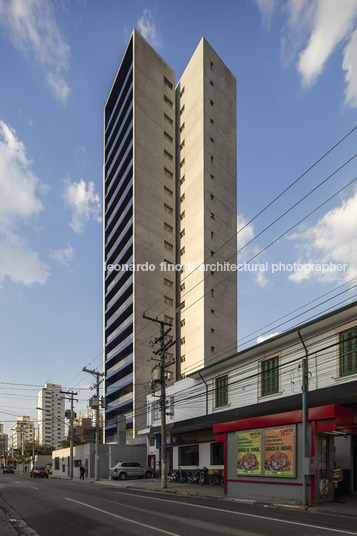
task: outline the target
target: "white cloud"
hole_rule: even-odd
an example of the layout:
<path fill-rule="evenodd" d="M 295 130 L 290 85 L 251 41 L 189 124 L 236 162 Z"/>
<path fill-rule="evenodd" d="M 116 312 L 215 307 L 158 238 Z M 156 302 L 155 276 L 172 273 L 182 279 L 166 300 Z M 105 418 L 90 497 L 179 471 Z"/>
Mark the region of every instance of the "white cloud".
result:
<path fill-rule="evenodd" d="M 290 0 L 279 5 L 285 18 L 285 23 L 282 29 L 282 37 L 281 41 L 283 60 L 285 65 L 297 60 L 296 66 L 301 78 L 303 87 L 309 87 L 316 83 L 317 79 L 323 72 L 327 61 L 340 45 L 344 43 L 343 56 L 341 66 L 345 73 L 345 104 L 357 108 L 357 38 L 356 34 L 357 12 L 357 0 Z M 263 0 L 255 0 L 260 10 L 265 28 L 277 7 Z"/>
<path fill-rule="evenodd" d="M 259 286 L 263 288 L 267 286 L 269 282 L 265 272 L 261 271 L 258 271 L 256 274 L 256 280 Z"/>
<path fill-rule="evenodd" d="M 270 29 L 272 17 L 278 3 L 277 0 L 254 0 L 258 7 L 261 13 L 264 28 L 269 29 Z"/>
<path fill-rule="evenodd" d="M 72 214 L 72 218 L 69 224 L 76 233 L 83 233 L 85 224 L 93 221 L 102 222 L 101 211 L 101 204 L 99 195 L 94 192 L 94 183 L 92 182 L 86 183 L 82 178 L 78 183 L 65 179 L 65 188 L 63 196 L 67 205 L 71 210 Z"/>
<path fill-rule="evenodd" d="M 355 30 L 349 42 L 345 48 L 343 54 L 343 70 L 346 71 L 345 78 L 346 85 L 345 94 L 345 103 L 352 107 L 357 107 L 357 30 Z"/>
<path fill-rule="evenodd" d="M 8 31 L 9 37 L 17 49 L 27 56 L 31 53 L 44 71 L 47 82 L 58 99 L 65 102 L 69 96 L 70 89 L 64 78 L 64 74 L 68 69 L 70 48 L 62 37 L 54 16 L 53 5 L 49 0 L 0 0 L 0 22 Z"/>
<path fill-rule="evenodd" d="M 40 181 L 31 170 L 31 161 L 28 157 L 23 143 L 18 139 L 14 130 L 4 122 L 0 120 L 0 260 L 0 283 L 7 276 L 15 282 L 27 285 L 34 283 L 44 284 L 49 276 L 48 266 L 41 262 L 37 253 L 31 249 L 21 237 L 16 234 L 16 227 L 21 223 L 29 223 L 32 218 L 37 216 L 43 210 L 43 206 L 37 194 L 41 189 Z"/>
<path fill-rule="evenodd" d="M 353 28 L 357 14 L 357 4 L 356 0 L 345 0 L 342 2 L 336 2 L 336 0 L 317 0 L 316 4 L 316 8 L 313 13 L 312 30 L 309 41 L 305 49 L 299 54 L 298 70 L 302 78 L 303 85 L 308 87 L 314 84 L 317 78 L 323 71 L 324 66 L 327 60 L 340 42 L 348 36 Z"/>
<path fill-rule="evenodd" d="M 156 26 L 152 13 L 149 9 L 144 9 L 142 15 L 137 21 L 138 29 L 143 36 L 153 47 L 160 48 L 162 45 L 161 40 L 157 33 Z"/>
<path fill-rule="evenodd" d="M 307 270 L 290 274 L 289 279 L 297 283 L 304 280 L 313 279 L 323 282 L 346 281 L 357 276 L 357 189 L 353 196 L 325 214 L 314 226 L 307 230 L 289 237 L 300 242 L 298 246 L 301 256 L 298 262 L 308 265 Z M 331 263 L 335 264 L 348 265 L 347 271 L 326 270 L 324 272 L 314 266 Z"/>
<path fill-rule="evenodd" d="M 51 251 L 50 256 L 52 258 L 65 266 L 69 266 L 69 264 L 73 261 L 75 254 L 74 255 L 74 250 L 70 244 L 68 244 L 66 248 L 63 248 Z"/>
<path fill-rule="evenodd" d="M 48 267 L 40 259 L 38 253 L 30 249 L 22 238 L 14 234 L 10 233 L 2 234 L 0 229 L 0 256 L 1 260 L 0 267 L 0 285 L 7 276 L 14 282 L 23 284 L 27 286 L 37 283 L 44 285 L 50 275 Z"/>
<path fill-rule="evenodd" d="M 258 344 L 276 336 L 280 334 L 280 332 L 276 332 L 274 333 L 262 336 L 258 336 L 256 340 Z"/>
<path fill-rule="evenodd" d="M 248 224 L 247 226 L 247 222 L 242 215 L 238 214 L 237 217 L 237 232 L 238 230 L 237 239 L 237 246 L 238 250 L 244 248 L 238 255 L 239 262 L 244 262 L 248 257 L 247 248 L 248 248 L 247 244 L 254 238 L 254 224 Z"/>
<path fill-rule="evenodd" d="M 0 120 L 0 225 L 10 227 L 20 218 L 24 219 L 38 214 L 43 208 L 41 201 L 35 196 L 39 186 L 39 179 L 35 176 L 31 170 L 31 160 L 27 157 L 24 144 L 17 139 L 15 131 L 4 122 Z"/>

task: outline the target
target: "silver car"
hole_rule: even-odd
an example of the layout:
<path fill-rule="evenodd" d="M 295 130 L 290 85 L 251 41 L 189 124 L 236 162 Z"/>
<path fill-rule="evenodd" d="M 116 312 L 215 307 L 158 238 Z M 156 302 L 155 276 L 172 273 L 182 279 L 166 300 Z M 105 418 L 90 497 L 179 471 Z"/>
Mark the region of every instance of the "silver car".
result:
<path fill-rule="evenodd" d="M 111 479 L 118 480 L 124 480 L 129 477 L 138 478 L 152 478 L 153 474 L 153 470 L 149 467 L 145 467 L 138 462 L 126 461 L 127 462 L 120 461 L 111 466 L 109 475 Z"/>

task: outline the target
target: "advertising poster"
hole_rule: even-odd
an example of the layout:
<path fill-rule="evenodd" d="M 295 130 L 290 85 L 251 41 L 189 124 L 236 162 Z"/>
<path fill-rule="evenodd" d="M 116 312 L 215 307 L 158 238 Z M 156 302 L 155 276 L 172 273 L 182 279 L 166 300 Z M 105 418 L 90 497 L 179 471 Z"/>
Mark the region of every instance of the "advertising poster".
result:
<path fill-rule="evenodd" d="M 261 436 L 262 438 L 261 430 L 238 432 L 238 446 L 237 474 L 261 474 Z"/>
<path fill-rule="evenodd" d="M 323 479 L 321 479 L 320 482 L 320 498 L 328 498 L 329 486 L 329 480 Z"/>
<path fill-rule="evenodd" d="M 295 446 L 294 440 L 295 432 L 295 426 L 288 426 L 271 429 L 264 429 L 264 474 L 271 476 L 294 476 L 294 458 L 295 454 L 294 450 Z"/>

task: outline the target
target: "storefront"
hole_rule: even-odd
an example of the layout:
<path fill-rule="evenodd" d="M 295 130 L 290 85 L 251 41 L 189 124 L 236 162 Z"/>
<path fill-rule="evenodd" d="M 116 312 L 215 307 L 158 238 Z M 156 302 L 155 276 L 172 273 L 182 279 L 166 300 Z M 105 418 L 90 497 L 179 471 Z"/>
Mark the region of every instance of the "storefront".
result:
<path fill-rule="evenodd" d="M 304 435 L 301 410 L 240 420 L 214 425 L 213 429 L 217 441 L 224 443 L 225 493 L 231 497 L 261 501 L 303 503 L 305 494 L 306 502 L 310 504 L 324 501 L 333 500 L 335 485 L 333 481 L 333 473 L 336 468 L 339 455 L 340 443 L 334 437 L 351 439 L 351 435 L 357 432 L 354 428 L 354 410 L 336 405 L 330 405 L 308 409 L 307 413 L 306 436 L 306 458 L 304 454 Z M 351 480 L 353 479 L 353 455 L 350 462 Z"/>

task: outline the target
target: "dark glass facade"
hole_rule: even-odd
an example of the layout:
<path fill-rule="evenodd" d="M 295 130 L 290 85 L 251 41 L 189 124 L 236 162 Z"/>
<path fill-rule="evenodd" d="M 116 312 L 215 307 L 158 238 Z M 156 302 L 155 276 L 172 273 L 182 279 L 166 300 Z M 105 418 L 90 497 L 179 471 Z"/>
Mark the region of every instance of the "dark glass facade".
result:
<path fill-rule="evenodd" d="M 105 202 L 104 225 L 105 232 L 104 243 L 104 257 L 106 268 L 104 275 L 104 333 L 105 338 L 104 361 L 105 383 L 105 442 L 114 442 L 117 438 L 117 422 L 121 415 L 125 415 L 127 424 L 127 432 L 130 436 L 133 420 L 133 273 L 129 270 L 108 270 L 109 265 L 116 266 L 131 265 L 133 257 L 133 44 L 131 38 L 105 108 L 104 193 Z"/>

